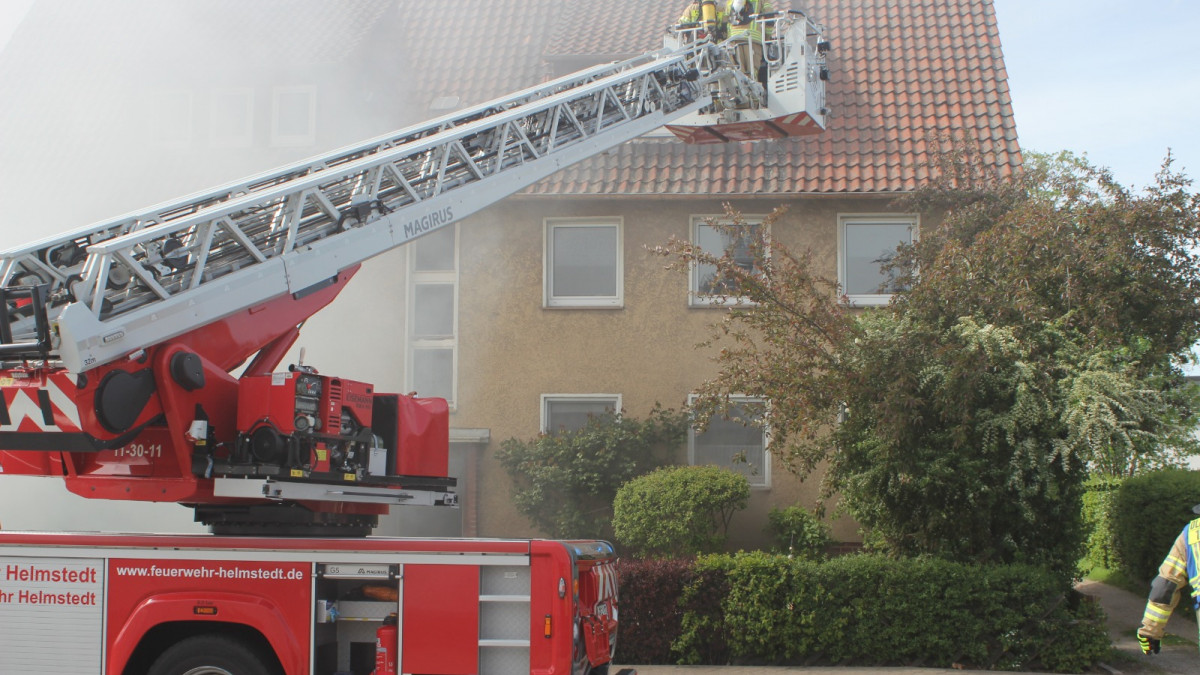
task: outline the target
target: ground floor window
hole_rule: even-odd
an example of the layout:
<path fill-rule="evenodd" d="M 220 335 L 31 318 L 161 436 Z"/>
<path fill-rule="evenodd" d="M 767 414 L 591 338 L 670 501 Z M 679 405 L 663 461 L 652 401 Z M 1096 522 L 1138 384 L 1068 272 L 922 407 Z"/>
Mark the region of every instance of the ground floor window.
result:
<path fill-rule="evenodd" d="M 756 399 L 735 397 L 726 413 L 714 415 L 703 432 L 692 429 L 689 433 L 688 455 L 690 465 L 715 465 L 741 473 L 747 477 L 751 486 L 763 488 L 770 486 L 770 465 L 766 431 L 763 426 L 742 420 L 753 419 L 754 415 L 749 408 L 751 404 L 761 402 Z"/>
<path fill-rule="evenodd" d="M 541 428 L 544 433 L 556 433 L 581 429 L 586 425 L 589 418 L 620 411 L 620 396 L 613 394 L 588 394 L 582 395 L 560 394 L 544 394 L 542 398 L 542 421 Z"/>

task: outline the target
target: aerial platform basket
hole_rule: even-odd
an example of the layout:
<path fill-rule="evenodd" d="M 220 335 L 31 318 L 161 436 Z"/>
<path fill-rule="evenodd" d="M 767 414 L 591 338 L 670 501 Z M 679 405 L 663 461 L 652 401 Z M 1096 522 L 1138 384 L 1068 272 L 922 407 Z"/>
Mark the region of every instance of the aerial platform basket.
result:
<path fill-rule="evenodd" d="M 681 141 L 691 144 L 710 144 L 748 140 L 774 139 L 818 134 L 825 130 L 827 113 L 824 86 L 830 75 L 825 58 L 831 44 L 823 38 L 821 29 L 802 12 L 792 10 L 759 15 L 754 18 L 761 38 L 753 40 L 745 33 L 721 41 L 710 53 L 715 61 L 707 72 L 714 73 L 706 79 L 713 98 L 712 104 L 667 126 Z M 670 31 L 664 40 L 664 47 L 672 50 L 706 35 L 701 24 L 683 24 Z M 751 48 L 761 54 L 765 69 L 757 71 L 740 63 L 751 53 Z M 745 86 L 729 87 L 729 77 L 721 79 L 714 75 L 731 69 Z"/>

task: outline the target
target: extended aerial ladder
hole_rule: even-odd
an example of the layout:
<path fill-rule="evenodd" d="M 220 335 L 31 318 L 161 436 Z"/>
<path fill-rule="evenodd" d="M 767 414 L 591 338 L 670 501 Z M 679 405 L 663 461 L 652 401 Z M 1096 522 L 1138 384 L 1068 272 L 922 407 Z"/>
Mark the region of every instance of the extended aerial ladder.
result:
<path fill-rule="evenodd" d="M 307 318 L 333 300 L 365 260 L 468 216 L 578 161 L 692 115 L 705 130 L 687 141 L 704 142 L 721 137 L 720 124 L 767 121 L 775 114 L 804 116 L 804 125 L 763 127 L 766 138 L 817 132 L 824 126 L 824 50 L 819 28 L 801 12 L 760 17 L 770 25 L 771 94 L 733 63 L 730 45 L 673 32 L 663 50 L 584 71 L 360 144 L 0 253 L 0 472 L 62 476 L 71 492 L 90 497 L 176 502 L 196 506 L 199 518 L 218 525 L 261 503 L 302 504 L 316 522 L 368 524 L 391 503 L 453 504 L 444 461 L 422 461 L 423 442 L 445 445 L 445 409 L 430 400 L 392 395 L 381 407 L 370 385 L 320 376 L 307 366 L 275 374 Z M 289 389 L 276 420 L 239 408 L 239 392 L 268 398 L 282 382 Z M 387 418 L 385 438 L 368 420 Z M 386 449 L 386 463 L 370 465 Z"/>

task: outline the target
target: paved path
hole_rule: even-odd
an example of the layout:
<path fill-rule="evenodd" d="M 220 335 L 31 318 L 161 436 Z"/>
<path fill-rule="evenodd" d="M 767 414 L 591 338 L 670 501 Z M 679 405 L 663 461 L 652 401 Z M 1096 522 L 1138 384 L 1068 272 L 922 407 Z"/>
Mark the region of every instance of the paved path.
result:
<path fill-rule="evenodd" d="M 1148 656 L 1142 654 L 1134 633 L 1140 624 L 1145 605 L 1145 597 L 1108 585 L 1091 581 L 1083 581 L 1077 586 L 1081 592 L 1097 599 L 1108 618 L 1107 623 L 1111 639 L 1122 658 L 1114 662 L 1112 666 L 1127 673 L 1163 673 L 1169 675 L 1200 675 L 1200 653 L 1197 649 L 1197 626 L 1194 620 L 1195 614 L 1182 603 L 1173 614 L 1168 624 L 1167 634 L 1177 639 L 1168 639 L 1160 654 Z"/>
<path fill-rule="evenodd" d="M 1118 654 L 1101 672 L 1154 675 L 1200 675 L 1200 654 L 1197 649 L 1197 627 L 1193 613 L 1184 608 L 1177 610 L 1168 624 L 1168 635 L 1173 637 L 1158 655 L 1146 656 L 1141 653 L 1134 634 L 1143 614 L 1145 597 L 1097 582 L 1084 581 L 1078 587 L 1081 592 L 1097 599 L 1107 616 L 1110 635 Z M 966 675 L 985 673 L 995 675 L 994 671 L 947 670 L 926 668 L 798 667 L 728 666 L 635 666 L 639 675 L 776 675 L 791 674 L 814 675 L 865 675 L 876 673 L 891 675 L 928 675 L 935 673 Z"/>

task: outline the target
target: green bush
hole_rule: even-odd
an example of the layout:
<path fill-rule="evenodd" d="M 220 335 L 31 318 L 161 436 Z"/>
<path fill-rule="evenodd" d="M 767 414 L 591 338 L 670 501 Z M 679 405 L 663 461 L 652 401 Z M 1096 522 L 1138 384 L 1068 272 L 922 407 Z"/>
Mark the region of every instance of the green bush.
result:
<path fill-rule="evenodd" d="M 824 556 L 826 548 L 832 543 L 830 527 L 811 512 L 799 506 L 790 506 L 784 509 L 772 509 L 768 515 L 768 524 L 766 529 L 772 540 L 772 551 L 780 553 L 815 559 Z"/>
<path fill-rule="evenodd" d="M 685 589 L 684 598 L 719 588 L 711 576 L 724 576 L 727 589 L 723 595 L 710 595 L 702 609 L 685 611 L 675 652 L 682 663 L 705 663 L 701 656 L 714 636 L 727 643 L 732 661 L 756 663 L 825 663 L 887 666 L 919 664 L 944 668 L 959 664 L 966 667 L 1081 672 L 1109 652 L 1110 644 L 1098 610 L 1069 587 L 1063 587 L 1061 575 L 1040 568 L 1021 565 L 981 566 L 930 559 L 893 559 L 869 555 L 846 556 L 823 562 L 759 553 L 699 558 L 692 584 L 706 584 L 705 590 Z"/>
<path fill-rule="evenodd" d="M 613 506 L 613 526 L 616 539 L 639 557 L 678 556 L 719 551 L 724 546 L 729 521 L 735 511 L 746 508 L 749 497 L 749 481 L 741 474 L 715 466 L 676 466 L 662 468 L 630 481 L 618 489 Z"/>
<path fill-rule="evenodd" d="M 631 479 L 672 461 L 686 440 L 690 420 L 688 414 L 656 406 L 644 420 L 612 413 L 591 417 L 583 428 L 573 431 L 541 435 L 531 440 L 507 439 L 496 456 L 513 481 L 513 502 L 520 512 L 535 526 L 552 538 L 584 538 L 611 539 L 612 504 L 618 488 Z"/>
<path fill-rule="evenodd" d="M 1183 527 L 1194 517 L 1191 508 L 1200 503 L 1200 472 L 1176 469 L 1167 469 L 1126 478 L 1113 500 L 1112 514 L 1113 552 L 1119 569 L 1131 578 L 1148 582 L 1156 575 L 1159 566 Z"/>
<path fill-rule="evenodd" d="M 723 611 L 724 601 L 730 594 L 730 573 L 734 559 L 726 554 L 698 558 L 693 569 L 689 583 L 685 586 L 678 606 L 682 611 L 678 639 L 672 644 L 672 652 L 677 662 L 683 664 L 723 665 L 732 661 Z"/>
<path fill-rule="evenodd" d="M 1116 569 L 1117 565 L 1113 549 L 1113 535 L 1111 521 L 1113 503 L 1122 483 L 1123 478 L 1107 477 L 1094 477 L 1085 484 L 1085 491 L 1083 495 L 1083 521 L 1087 532 L 1085 568 L 1100 567 L 1107 569 Z"/>

